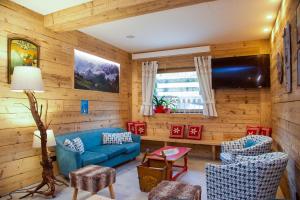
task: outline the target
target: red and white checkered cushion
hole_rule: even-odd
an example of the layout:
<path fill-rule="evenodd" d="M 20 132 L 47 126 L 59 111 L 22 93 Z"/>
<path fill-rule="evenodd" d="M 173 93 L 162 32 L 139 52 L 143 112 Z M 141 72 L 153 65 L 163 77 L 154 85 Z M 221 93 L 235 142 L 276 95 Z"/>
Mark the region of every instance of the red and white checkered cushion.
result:
<path fill-rule="evenodd" d="M 246 131 L 247 135 L 259 135 L 260 133 L 261 127 L 257 126 L 258 127 L 247 126 L 247 127 Z"/>
<path fill-rule="evenodd" d="M 261 135 L 267 136 L 271 137 L 272 132 L 272 128 L 266 127 L 261 127 L 260 134 Z"/>
<path fill-rule="evenodd" d="M 202 131 L 203 127 L 202 125 L 198 126 L 188 126 L 188 130 L 187 137 L 189 139 L 201 140 L 202 135 Z"/>
<path fill-rule="evenodd" d="M 185 125 L 171 125 L 170 134 L 170 138 L 184 138 Z"/>

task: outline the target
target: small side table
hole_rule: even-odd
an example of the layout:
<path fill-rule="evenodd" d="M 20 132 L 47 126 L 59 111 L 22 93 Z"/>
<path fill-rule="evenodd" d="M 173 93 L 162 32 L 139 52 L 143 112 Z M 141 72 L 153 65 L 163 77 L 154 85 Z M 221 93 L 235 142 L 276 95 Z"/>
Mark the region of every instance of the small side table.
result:
<path fill-rule="evenodd" d="M 69 173 L 71 187 L 74 187 L 73 200 L 77 200 L 77 196 L 78 192 L 79 189 L 91 192 L 92 194 L 96 194 L 99 191 L 104 188 L 109 187 L 110 195 L 113 200 L 115 196 L 113 188 L 113 183 L 115 183 L 116 179 L 116 174 L 115 169 L 109 167 L 105 167 L 94 165 L 91 165 L 84 167 Z"/>

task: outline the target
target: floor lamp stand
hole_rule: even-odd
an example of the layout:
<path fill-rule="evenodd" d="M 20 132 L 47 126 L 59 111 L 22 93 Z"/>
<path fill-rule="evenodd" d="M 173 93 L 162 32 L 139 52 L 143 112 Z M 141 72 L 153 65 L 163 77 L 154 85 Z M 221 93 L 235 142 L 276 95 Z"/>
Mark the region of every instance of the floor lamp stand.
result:
<path fill-rule="evenodd" d="M 55 185 L 62 185 L 60 184 L 68 185 L 62 181 L 58 180 L 54 175 L 53 170 L 52 160 L 49 158 L 47 148 L 47 136 L 46 129 L 47 131 L 49 125 L 45 125 L 41 119 L 42 115 L 42 105 L 39 110 L 36 97 L 35 97 L 33 92 L 28 91 L 24 91 L 27 96 L 30 104 L 30 108 L 29 108 L 31 112 L 37 127 L 40 132 L 42 161 L 40 163 L 43 169 L 42 174 L 42 179 L 41 183 L 37 185 L 35 189 L 26 191 L 27 194 L 21 197 L 20 199 L 27 197 L 31 195 L 32 196 L 35 194 L 42 194 L 42 195 L 55 197 Z M 41 189 L 45 186 L 47 186 L 47 189 L 43 190 Z"/>

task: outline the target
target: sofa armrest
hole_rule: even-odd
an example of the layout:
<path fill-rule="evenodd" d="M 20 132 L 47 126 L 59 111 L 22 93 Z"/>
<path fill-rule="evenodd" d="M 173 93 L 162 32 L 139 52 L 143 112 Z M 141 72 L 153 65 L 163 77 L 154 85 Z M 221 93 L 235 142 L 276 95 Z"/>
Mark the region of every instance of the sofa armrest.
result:
<path fill-rule="evenodd" d="M 140 143 L 141 143 L 141 136 L 140 135 L 132 134 L 131 134 L 133 141 L 133 142 Z"/>
<path fill-rule="evenodd" d="M 68 177 L 70 172 L 77 169 L 81 167 L 82 163 L 81 162 L 81 156 L 79 152 L 72 151 L 72 150 L 62 144 L 58 143 L 57 142 L 56 151 L 56 155 L 59 168 L 61 174 L 62 174 L 66 177 Z"/>

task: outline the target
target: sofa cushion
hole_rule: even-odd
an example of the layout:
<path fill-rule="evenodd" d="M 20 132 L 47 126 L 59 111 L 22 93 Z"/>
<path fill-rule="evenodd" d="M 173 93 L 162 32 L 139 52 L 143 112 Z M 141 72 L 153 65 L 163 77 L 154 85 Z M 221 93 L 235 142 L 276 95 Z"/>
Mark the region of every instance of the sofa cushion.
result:
<path fill-rule="evenodd" d="M 108 160 L 108 156 L 106 154 L 95 152 L 86 151 L 81 155 L 82 163 L 83 161 L 83 166 L 86 166 L 87 165 L 100 163 L 104 161 Z"/>
<path fill-rule="evenodd" d="M 102 144 L 102 133 L 118 133 L 127 131 L 121 128 L 99 128 L 101 129 L 87 130 L 83 131 L 73 132 L 68 133 L 59 135 L 56 136 L 56 142 L 61 144 L 67 139 L 71 140 L 77 137 L 80 137 L 84 145 L 85 149 L 88 149 L 98 145 Z"/>
<path fill-rule="evenodd" d="M 72 141 L 75 147 L 76 151 L 77 151 L 81 154 L 85 152 L 84 144 L 83 144 L 82 140 L 78 137 L 72 140 Z"/>
<path fill-rule="evenodd" d="M 251 139 L 247 139 L 244 144 L 244 148 L 248 148 L 253 146 L 257 144 L 257 142 L 255 140 Z"/>
<path fill-rule="evenodd" d="M 109 158 L 115 157 L 123 153 L 126 153 L 127 150 L 126 149 L 124 146 L 125 145 L 101 145 L 93 147 L 88 151 L 95 152 L 103 154 L 106 154 L 108 157 Z"/>
<path fill-rule="evenodd" d="M 125 143 L 132 143 L 133 142 L 132 137 L 132 133 L 130 132 L 122 132 L 121 134 L 120 132 L 122 143 L 122 144 Z"/>
<path fill-rule="evenodd" d="M 73 151 L 77 151 L 75 146 L 73 142 L 71 140 L 67 139 L 66 138 L 63 144 L 67 147 Z"/>
<path fill-rule="evenodd" d="M 130 153 L 136 151 L 140 149 L 140 147 L 139 143 L 138 143 L 132 142 L 134 143 L 129 143 L 121 145 L 124 146 L 126 149 L 126 153 Z"/>
<path fill-rule="evenodd" d="M 102 133 L 102 140 L 104 145 L 111 144 L 122 144 L 122 138 L 121 133 Z"/>
<path fill-rule="evenodd" d="M 98 145 L 101 144 L 101 133 L 96 131 L 90 131 L 92 132 L 87 132 L 89 133 L 79 135 L 78 137 L 80 137 L 85 147 L 85 149 L 87 149 Z"/>

